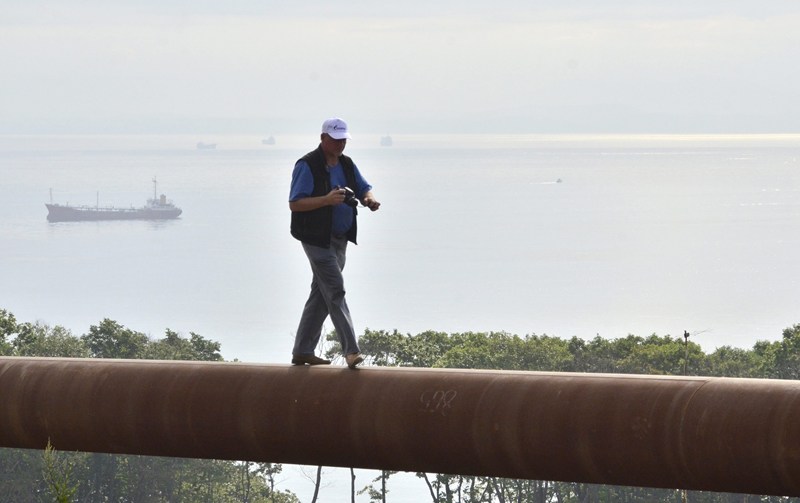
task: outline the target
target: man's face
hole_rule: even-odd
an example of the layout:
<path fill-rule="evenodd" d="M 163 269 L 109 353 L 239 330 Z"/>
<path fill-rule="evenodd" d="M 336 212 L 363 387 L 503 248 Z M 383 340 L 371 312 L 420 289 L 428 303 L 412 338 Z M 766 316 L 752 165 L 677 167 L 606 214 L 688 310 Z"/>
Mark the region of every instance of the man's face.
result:
<path fill-rule="evenodd" d="M 324 133 L 321 136 L 321 143 L 323 151 L 327 154 L 338 156 L 342 154 L 345 148 L 347 140 L 345 139 L 338 140 L 331 137 L 328 134 Z"/>

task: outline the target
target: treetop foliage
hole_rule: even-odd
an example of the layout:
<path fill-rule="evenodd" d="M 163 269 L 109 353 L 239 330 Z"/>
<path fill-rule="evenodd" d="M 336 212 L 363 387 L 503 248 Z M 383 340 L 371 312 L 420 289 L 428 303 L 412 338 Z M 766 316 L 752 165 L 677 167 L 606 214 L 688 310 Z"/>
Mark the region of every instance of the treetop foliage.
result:
<path fill-rule="evenodd" d="M 143 333 L 132 330 L 111 319 L 106 318 L 96 325 L 91 326 L 86 334 L 79 336 L 73 335 L 70 330 L 58 325 L 52 326 L 38 321 L 33 323 L 28 322 L 18 323 L 14 315 L 0 308 L 0 355 L 17 356 L 142 359 L 211 361 L 222 361 L 221 344 L 190 331 L 189 338 L 181 337 L 179 333 L 167 328 L 162 339 L 154 339 Z"/>
<path fill-rule="evenodd" d="M 749 350 L 724 345 L 707 354 L 697 343 L 682 337 L 653 334 L 645 337 L 630 334 L 625 337 L 611 340 L 597 336 L 589 340 L 573 337 L 569 339 L 534 334 L 522 336 L 505 332 L 469 332 L 448 334 L 442 332 L 428 331 L 413 335 L 390 331 L 366 329 L 360 340 L 360 347 L 370 363 L 381 366 L 460 368 L 538 371 L 680 375 L 684 373 L 707 376 L 794 379 L 800 378 L 800 323 L 784 330 L 780 341 L 759 341 Z M 338 351 L 335 334 L 331 332 L 326 339 L 333 344 L 326 354 L 335 355 Z"/>

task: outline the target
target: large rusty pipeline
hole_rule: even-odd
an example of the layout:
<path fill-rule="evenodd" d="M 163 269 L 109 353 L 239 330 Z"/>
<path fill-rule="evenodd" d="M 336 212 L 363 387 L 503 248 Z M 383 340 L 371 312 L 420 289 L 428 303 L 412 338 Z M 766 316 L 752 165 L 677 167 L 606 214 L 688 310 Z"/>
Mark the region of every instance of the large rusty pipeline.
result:
<path fill-rule="evenodd" d="M 336 366 L 298 367 L 266 364 L 0 357 L 0 447 L 43 449 L 49 441 L 58 450 L 255 461 L 548 480 L 761 494 L 800 496 L 800 382 L 775 380 L 368 367 L 354 370 Z"/>

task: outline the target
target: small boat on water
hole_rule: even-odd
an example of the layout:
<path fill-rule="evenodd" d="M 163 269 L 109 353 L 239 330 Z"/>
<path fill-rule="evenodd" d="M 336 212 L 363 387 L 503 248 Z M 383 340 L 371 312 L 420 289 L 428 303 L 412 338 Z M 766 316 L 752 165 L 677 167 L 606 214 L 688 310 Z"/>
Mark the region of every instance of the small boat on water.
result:
<path fill-rule="evenodd" d="M 393 145 L 393 141 L 391 136 L 387 135 L 386 136 L 382 136 L 380 139 L 380 145 L 383 146 L 391 146 Z"/>
<path fill-rule="evenodd" d="M 211 150 L 216 149 L 217 145 L 216 143 L 206 143 L 201 141 L 196 144 L 196 148 L 199 150 Z"/>
<path fill-rule="evenodd" d="M 261 140 L 261 143 L 264 145 L 275 145 L 276 143 L 274 136 L 270 136 L 270 137 Z"/>
<path fill-rule="evenodd" d="M 153 182 L 154 190 L 152 199 L 148 199 L 146 205 L 138 208 L 121 208 L 110 206 L 100 208 L 99 203 L 95 206 L 73 206 L 50 203 L 46 205 L 48 211 L 47 220 L 51 222 L 76 221 L 123 220 L 157 220 L 174 219 L 182 214 L 182 210 L 166 199 L 164 193 L 157 198 L 157 183 L 154 177 Z"/>

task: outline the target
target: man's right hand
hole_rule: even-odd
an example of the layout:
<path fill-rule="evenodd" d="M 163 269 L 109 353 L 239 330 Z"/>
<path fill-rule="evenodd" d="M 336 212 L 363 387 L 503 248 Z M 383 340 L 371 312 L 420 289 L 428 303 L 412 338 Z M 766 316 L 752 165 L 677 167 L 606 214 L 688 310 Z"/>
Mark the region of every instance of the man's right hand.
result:
<path fill-rule="evenodd" d="M 333 206 L 343 203 L 345 198 L 345 190 L 341 188 L 334 188 L 328 193 L 326 197 L 328 202 L 328 205 Z"/>

